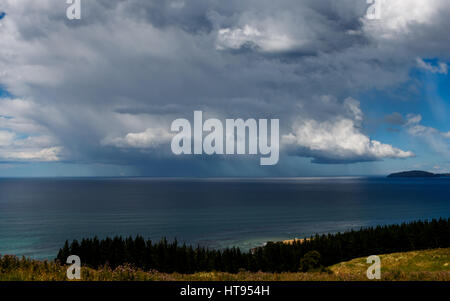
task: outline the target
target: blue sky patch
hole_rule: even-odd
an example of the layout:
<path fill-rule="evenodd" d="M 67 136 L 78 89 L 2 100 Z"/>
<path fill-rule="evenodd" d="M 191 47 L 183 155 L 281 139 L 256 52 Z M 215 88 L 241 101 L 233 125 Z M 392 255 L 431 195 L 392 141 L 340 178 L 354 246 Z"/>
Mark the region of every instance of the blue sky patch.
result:
<path fill-rule="evenodd" d="M 0 87 L 0 98 L 8 98 L 13 96 L 9 93 L 9 92 L 5 90 Z"/>

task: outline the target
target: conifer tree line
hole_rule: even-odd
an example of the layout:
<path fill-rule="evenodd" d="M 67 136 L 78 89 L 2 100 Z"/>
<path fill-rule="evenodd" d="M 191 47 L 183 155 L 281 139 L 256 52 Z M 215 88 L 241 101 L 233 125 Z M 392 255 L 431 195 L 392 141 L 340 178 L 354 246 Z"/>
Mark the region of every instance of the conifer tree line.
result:
<path fill-rule="evenodd" d="M 119 237 L 100 239 L 96 237 L 84 239 L 79 242 L 75 240 L 71 243 L 66 241 L 64 247 L 60 249 L 56 260 L 65 265 L 68 255 L 78 255 L 81 259 L 82 265 L 97 268 L 107 265 L 113 268 L 127 263 L 147 271 L 152 270 L 169 273 L 175 272 L 187 274 L 203 271 L 219 271 L 235 273 L 241 270 L 270 272 L 299 271 L 300 262 L 304 255 L 311 251 L 317 251 L 320 255 L 320 265 L 327 266 L 359 257 L 397 252 L 450 247 L 450 218 L 427 221 L 417 221 L 403 224 L 362 228 L 358 230 L 341 233 L 313 236 L 309 239 L 288 244 L 280 242 L 271 242 L 247 252 L 243 252 L 238 248 L 229 248 L 221 250 L 213 250 L 198 246 L 194 247 L 179 243 L 175 240 L 170 242 L 164 238 L 158 242 L 147 241 L 141 236 L 124 238 Z"/>

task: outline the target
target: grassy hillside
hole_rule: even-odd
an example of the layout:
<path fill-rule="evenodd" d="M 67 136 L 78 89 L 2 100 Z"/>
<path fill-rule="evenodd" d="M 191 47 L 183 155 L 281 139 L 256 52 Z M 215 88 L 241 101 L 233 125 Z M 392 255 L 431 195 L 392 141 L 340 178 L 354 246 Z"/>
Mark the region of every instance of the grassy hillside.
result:
<path fill-rule="evenodd" d="M 439 249 L 387 254 L 380 256 L 381 260 L 381 274 L 382 280 L 430 280 L 437 279 L 450 281 L 450 248 Z M 365 275 L 368 265 L 365 258 L 358 258 L 349 261 L 333 265 L 331 269 L 336 277 L 340 277 L 344 275 Z"/>
<path fill-rule="evenodd" d="M 343 280 L 366 280 L 366 270 L 369 265 L 366 262 L 366 258 L 359 258 L 331 266 L 327 272 L 289 273 L 253 273 L 244 271 L 234 274 L 219 272 L 209 272 L 184 275 L 176 273 L 170 274 L 155 272 L 147 272 L 127 266 L 122 266 L 112 270 L 107 267 L 99 269 L 82 268 L 82 280 L 113 280 L 156 280 L 160 281 L 171 280 L 205 280 L 218 281 L 222 280 L 239 281 L 307 281 L 316 280 L 320 281 Z M 382 280 L 433 280 L 450 281 L 450 248 L 397 253 L 381 255 L 381 274 Z M 11 280 L 32 280 L 36 281 L 51 280 L 61 281 L 66 280 L 66 267 L 53 262 L 20 259 L 10 256 L 5 256 L 0 259 L 0 280 L 4 281 Z"/>

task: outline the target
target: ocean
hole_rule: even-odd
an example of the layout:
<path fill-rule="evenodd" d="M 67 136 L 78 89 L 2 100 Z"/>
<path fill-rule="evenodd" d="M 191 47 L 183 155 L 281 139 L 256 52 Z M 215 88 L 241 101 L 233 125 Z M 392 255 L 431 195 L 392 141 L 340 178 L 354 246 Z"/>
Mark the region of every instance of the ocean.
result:
<path fill-rule="evenodd" d="M 179 242 L 216 248 L 236 246 L 246 250 L 270 241 L 307 237 L 317 233 L 331 233 L 368 226 L 398 223 L 421 219 L 450 218 L 450 178 L 432 178 L 428 179 L 406 178 L 359 177 L 355 178 L 298 178 L 276 179 L 165 179 L 143 178 L 56 178 L 34 179 L 0 179 L 0 254 L 12 254 L 40 259 L 53 259 L 66 240 L 80 239 L 86 237 L 126 236 L 139 234 L 149 239 L 156 240 L 165 237 L 170 240 L 176 238 Z"/>

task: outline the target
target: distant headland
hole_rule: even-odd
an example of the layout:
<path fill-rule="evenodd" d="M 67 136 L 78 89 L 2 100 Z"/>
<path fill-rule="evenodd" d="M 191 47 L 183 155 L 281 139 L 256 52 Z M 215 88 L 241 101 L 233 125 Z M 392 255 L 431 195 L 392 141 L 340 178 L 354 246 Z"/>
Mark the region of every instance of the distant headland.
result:
<path fill-rule="evenodd" d="M 425 171 L 415 170 L 411 171 L 406 171 L 394 173 L 389 174 L 388 177 L 391 178 L 426 178 L 445 177 L 450 177 L 450 173 L 438 174 L 433 173 Z"/>

